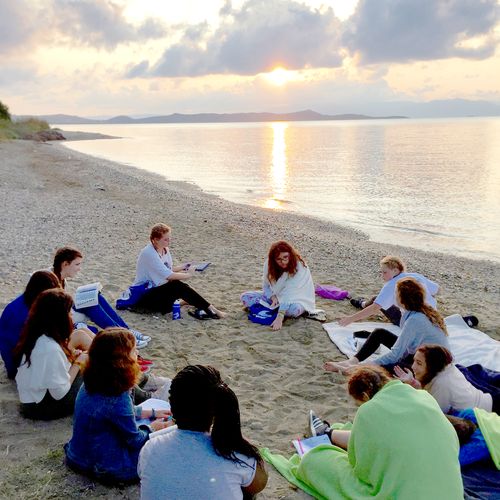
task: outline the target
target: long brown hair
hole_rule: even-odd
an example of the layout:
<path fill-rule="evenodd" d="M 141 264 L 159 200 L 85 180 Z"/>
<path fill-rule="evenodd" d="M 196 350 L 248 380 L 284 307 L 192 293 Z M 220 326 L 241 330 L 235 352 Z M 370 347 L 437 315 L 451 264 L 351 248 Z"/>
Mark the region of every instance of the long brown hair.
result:
<path fill-rule="evenodd" d="M 396 287 L 397 294 L 399 301 L 405 310 L 410 311 L 422 312 L 429 320 L 433 324 L 442 330 L 446 336 L 448 335 L 446 326 L 443 318 L 439 312 L 425 302 L 425 287 L 414 278 L 409 277 L 401 279 L 397 284 Z"/>
<path fill-rule="evenodd" d="M 426 344 L 419 347 L 416 351 L 421 353 L 425 359 L 426 369 L 425 374 L 420 381 L 423 386 L 429 384 L 439 372 L 440 372 L 453 362 L 453 357 L 450 351 L 445 347 L 435 344 Z"/>
<path fill-rule="evenodd" d="M 26 305 L 30 308 L 36 299 L 43 291 L 54 288 L 60 288 L 60 282 L 56 275 L 53 272 L 44 270 L 40 270 L 32 274 L 23 294 L 23 298 Z"/>
<path fill-rule="evenodd" d="M 281 240 L 271 245 L 268 255 L 268 278 L 271 283 L 275 283 L 285 271 L 292 277 L 297 271 L 299 260 L 305 268 L 306 266 L 305 262 L 297 250 L 292 245 L 285 241 Z M 287 268 L 283 269 L 277 265 L 276 260 L 280 254 L 285 252 L 289 253 L 289 262 Z"/>
<path fill-rule="evenodd" d="M 88 353 L 88 362 L 83 371 L 83 376 L 86 390 L 90 393 L 96 393 L 111 396 L 117 396 L 130 389 L 137 383 L 140 371 L 136 360 L 132 355 L 136 342 L 135 338 L 131 332 L 124 328 L 112 327 L 99 332 L 93 340 Z"/>
<path fill-rule="evenodd" d="M 73 302 L 71 296 L 59 288 L 55 288 L 44 291 L 40 294 L 31 307 L 29 314 L 18 343 L 14 351 L 15 356 L 18 362 L 21 361 L 22 356 L 25 355 L 28 368 L 31 363 L 31 354 L 39 337 L 45 335 L 56 341 L 61 347 L 69 359 L 71 359 L 71 355 L 67 347 L 68 340 L 73 330 L 73 325 L 70 313 Z"/>
<path fill-rule="evenodd" d="M 72 247 L 62 247 L 57 250 L 54 257 L 53 266 L 53 271 L 60 281 L 63 288 L 65 287 L 65 280 L 61 279 L 62 263 L 66 262 L 70 263 L 77 258 L 83 258 L 83 255 L 80 250 Z"/>

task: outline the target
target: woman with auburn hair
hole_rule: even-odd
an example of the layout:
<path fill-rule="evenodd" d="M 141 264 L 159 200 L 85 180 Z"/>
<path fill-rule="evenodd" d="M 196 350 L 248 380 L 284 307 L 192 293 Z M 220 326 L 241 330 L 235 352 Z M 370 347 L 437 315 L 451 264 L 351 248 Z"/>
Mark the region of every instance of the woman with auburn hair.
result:
<path fill-rule="evenodd" d="M 151 339 L 150 337 L 130 328 L 112 307 L 101 293 L 98 293 L 98 305 L 81 308 L 73 310 L 83 316 L 80 320 L 78 314 L 74 314 L 75 324 L 88 318 L 101 329 L 109 327 L 122 327 L 128 329 L 133 333 L 137 340 L 138 348 L 144 348 Z M 69 247 L 62 247 L 57 250 L 54 257 L 53 266 L 53 271 L 59 279 L 63 288 L 66 288 L 66 280 L 74 278 L 80 272 L 83 259 L 83 255 L 81 251 L 75 248 Z"/>
<path fill-rule="evenodd" d="M 219 371 L 210 366 L 192 365 L 184 368 L 173 378 L 170 393 L 171 410 L 178 428 L 152 439 L 141 451 L 138 468 L 141 479 L 141 500 L 185 498 L 213 500 L 231 500 L 251 498 L 266 487 L 267 476 L 259 450 L 242 436 L 238 400 L 235 394 L 222 380 Z"/>
<path fill-rule="evenodd" d="M 9 379 L 14 379 L 17 372 L 17 364 L 13 352 L 20 338 L 23 327 L 28 317 L 29 311 L 32 305 L 41 292 L 49 289 L 61 287 L 59 281 L 56 275 L 49 271 L 41 270 L 32 274 L 24 292 L 5 307 L 0 318 L 0 350 Z"/>
<path fill-rule="evenodd" d="M 405 366 L 411 366 L 416 349 L 421 345 L 429 343 L 442 345 L 449 349 L 448 336 L 444 320 L 438 311 L 425 302 L 426 292 L 424 286 L 413 278 L 403 278 L 396 284 L 396 302 L 403 311 L 401 322 L 402 329 L 399 337 L 385 329 L 379 328 L 368 334 L 366 341 L 354 356 L 348 360 L 339 362 L 326 362 L 323 367 L 327 371 L 344 371 L 367 359 L 383 344 L 392 350 L 388 353 L 369 361 L 374 364 L 385 366 L 391 371 L 396 364 L 401 364 Z"/>
<path fill-rule="evenodd" d="M 453 410 L 460 410 L 470 408 L 479 408 L 500 414 L 500 389 L 496 388 L 489 392 L 484 392 L 473 386 L 453 363 L 453 358 L 451 352 L 443 346 L 430 344 L 420 346 L 415 353 L 411 370 L 396 367 L 395 372 L 400 380 L 418 389 L 423 389 L 430 393 L 437 401 L 443 412 L 448 413 Z"/>
<path fill-rule="evenodd" d="M 87 354 L 81 351 L 88 349 L 92 340 L 86 330 L 74 330 L 70 314 L 73 302 L 71 297 L 60 288 L 43 291 L 31 307 L 27 321 L 14 354 L 20 359 L 16 380 L 21 406 L 21 414 L 27 418 L 49 420 L 65 416 L 72 413 L 77 392 L 82 382 L 80 369 L 87 359 Z"/>
<path fill-rule="evenodd" d="M 217 319 L 222 318 L 226 315 L 205 299 L 184 281 L 191 279 L 195 276 L 195 268 L 186 263 L 174 267 L 170 250 L 171 234 L 171 228 L 165 224 L 159 223 L 153 226 L 150 233 L 150 243 L 143 248 L 138 257 L 136 272 L 136 278 L 132 286 L 141 285 L 149 282 L 153 287 L 146 290 L 135 306 L 139 309 L 144 309 L 165 314 L 171 312 L 173 303 L 180 298 L 197 309 L 192 315 L 198 319 Z"/>
<path fill-rule="evenodd" d="M 130 391 L 139 378 L 140 371 L 137 362 L 136 340 L 130 332 L 123 328 L 107 328 L 96 337 L 89 351 L 88 362 L 83 374 L 83 384 L 77 396 L 73 421 L 73 434 L 71 439 L 65 446 L 67 464 L 74 470 L 106 483 L 133 482 L 138 481 L 137 470 L 138 455 L 142 447 L 148 440 L 151 432 L 170 426 L 172 423 L 164 420 L 171 412 L 164 410 L 143 410 L 133 406 Z M 138 426 L 135 417 L 150 418 L 152 422 L 147 426 Z"/>
<path fill-rule="evenodd" d="M 313 434 L 327 434 L 333 444 L 340 447 L 320 446 L 311 450 L 303 456 L 300 464 L 291 471 L 296 477 L 314 489 L 321 498 L 383 499 L 388 498 L 423 500 L 431 498 L 463 499 L 462 479 L 458 460 L 459 444 L 456 433 L 432 397 L 424 391 L 416 391 L 396 379 L 391 379 L 387 371 L 380 367 L 367 365 L 354 368 L 347 385 L 349 394 L 359 406 L 350 431 L 333 430 L 317 417 Z"/>
<path fill-rule="evenodd" d="M 297 250 L 289 243 L 285 241 L 277 241 L 271 245 L 264 265 L 263 276 L 263 292 L 255 291 L 244 292 L 240 298 L 244 306 L 249 308 L 263 300 L 269 303 L 271 308 L 279 307 L 277 317 L 271 325 L 272 330 L 280 330 L 286 317 L 300 317 L 304 312 L 315 313 L 315 292 L 313 280 L 309 268 Z"/>

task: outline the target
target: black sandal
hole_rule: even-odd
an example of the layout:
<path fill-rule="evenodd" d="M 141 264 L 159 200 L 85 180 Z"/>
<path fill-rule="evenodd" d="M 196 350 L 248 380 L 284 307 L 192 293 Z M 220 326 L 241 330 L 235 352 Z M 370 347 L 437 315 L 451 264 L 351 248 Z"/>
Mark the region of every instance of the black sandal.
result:
<path fill-rule="evenodd" d="M 205 320 L 214 319 L 213 317 L 213 313 L 210 312 L 210 314 L 205 311 L 205 310 L 200 309 L 196 309 L 194 310 L 190 310 L 189 309 L 188 314 L 196 319 L 201 320 Z"/>

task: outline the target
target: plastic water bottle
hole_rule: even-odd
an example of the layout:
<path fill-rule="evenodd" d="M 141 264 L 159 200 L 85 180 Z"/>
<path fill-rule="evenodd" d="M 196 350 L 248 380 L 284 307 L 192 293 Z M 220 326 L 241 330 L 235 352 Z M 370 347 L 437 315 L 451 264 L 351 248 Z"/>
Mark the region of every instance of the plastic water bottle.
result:
<path fill-rule="evenodd" d="M 181 313 L 181 309 L 180 300 L 176 300 L 173 304 L 172 311 L 172 320 L 175 320 L 182 319 Z"/>

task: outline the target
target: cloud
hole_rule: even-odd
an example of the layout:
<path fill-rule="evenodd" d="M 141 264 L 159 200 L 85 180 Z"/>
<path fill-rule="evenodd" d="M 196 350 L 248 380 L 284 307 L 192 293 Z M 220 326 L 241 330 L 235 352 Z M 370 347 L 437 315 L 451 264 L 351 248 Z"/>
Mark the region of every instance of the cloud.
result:
<path fill-rule="evenodd" d="M 311 67 L 337 67 L 343 62 L 339 54 L 338 38 L 340 34 L 341 23 L 335 16 L 331 8 L 315 9 L 293 0 L 248 0 L 238 9 L 233 9 L 230 1 L 226 2 L 220 11 L 220 25 L 213 31 L 206 23 L 186 27 L 180 41 L 166 49 L 162 56 L 143 76 L 152 77 L 159 76 L 163 77 L 196 76 L 211 74 L 230 74 L 249 75 L 270 70 L 278 64 L 290 69 L 299 69 Z"/>
<path fill-rule="evenodd" d="M 496 42 L 493 30 L 499 21 L 500 9 L 497 0 L 360 0 L 354 15 L 346 23 L 346 28 L 342 40 L 351 52 L 359 54 L 362 63 L 399 62 L 448 58 L 455 57 L 478 59 L 487 58 L 494 53 Z M 468 45 L 466 41 L 483 36 L 481 43 L 477 47 L 473 44 Z"/>
<path fill-rule="evenodd" d="M 41 1 L 15 0 L 0 0 L 0 52 L 6 53 L 10 51 L 27 50 L 40 44 L 51 45 L 64 44 L 90 47 L 100 49 L 112 50 L 120 44 L 160 38 L 167 34 L 167 29 L 164 23 L 152 18 L 148 18 L 138 25 L 129 22 L 124 15 L 124 6 L 111 0 L 45 0 Z"/>
<path fill-rule="evenodd" d="M 80 44 L 98 48 L 112 49 L 121 43 L 135 42 L 151 38 L 158 38 L 166 35 L 166 29 L 163 24 L 154 19 L 148 18 L 141 25 L 137 26 L 127 21 L 124 15 L 125 7 L 111 0 L 52 0 L 57 31 Z"/>

